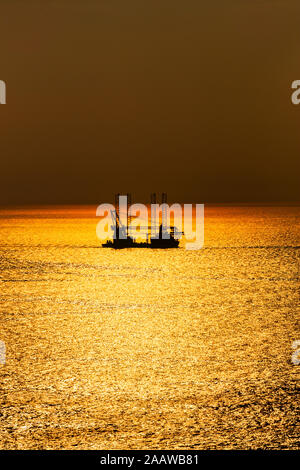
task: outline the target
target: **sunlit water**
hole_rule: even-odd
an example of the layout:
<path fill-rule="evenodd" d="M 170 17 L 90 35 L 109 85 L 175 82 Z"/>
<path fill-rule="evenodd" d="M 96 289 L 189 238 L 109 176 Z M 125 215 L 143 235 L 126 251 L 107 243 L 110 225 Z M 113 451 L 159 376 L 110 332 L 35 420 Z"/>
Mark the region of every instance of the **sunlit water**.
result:
<path fill-rule="evenodd" d="M 300 448 L 299 409 L 299 383 L 300 367 L 291 363 L 292 341 L 300 339 L 299 316 L 299 287 L 300 207 L 206 207 L 205 246 L 201 251 L 135 249 L 119 251 L 100 248 L 95 233 L 96 225 L 95 208 L 8 209 L 0 211 L 0 316 L 1 320 L 0 339 L 6 344 L 6 365 L 0 365 L 1 388 L 0 435 L 2 449 L 201 449 Z"/>

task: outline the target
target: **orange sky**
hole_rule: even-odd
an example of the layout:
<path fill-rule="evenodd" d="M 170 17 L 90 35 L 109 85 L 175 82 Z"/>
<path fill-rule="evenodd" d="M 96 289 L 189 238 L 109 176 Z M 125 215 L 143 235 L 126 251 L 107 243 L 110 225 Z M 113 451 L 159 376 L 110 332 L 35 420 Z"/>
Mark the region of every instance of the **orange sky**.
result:
<path fill-rule="evenodd" d="M 299 26 L 300 4 L 298 0 L 214 0 L 210 1 L 186 0 L 141 1 L 137 0 L 42 0 L 4 0 L 0 6 L 0 78 L 7 82 L 7 105 L 0 105 L 0 204 L 17 203 L 99 203 L 112 201 L 114 192 L 133 192 L 136 200 L 147 201 L 151 191 L 167 191 L 172 201 L 197 202 L 299 201 L 300 107 L 292 106 L 290 98 L 292 80 L 300 79 L 299 58 L 300 30 Z"/>

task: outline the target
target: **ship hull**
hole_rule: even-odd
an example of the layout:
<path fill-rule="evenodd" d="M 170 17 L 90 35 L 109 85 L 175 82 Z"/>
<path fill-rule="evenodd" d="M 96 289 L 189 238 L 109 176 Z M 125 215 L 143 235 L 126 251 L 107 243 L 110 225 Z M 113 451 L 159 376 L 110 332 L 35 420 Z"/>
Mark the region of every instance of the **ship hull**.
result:
<path fill-rule="evenodd" d="M 123 240 L 120 239 L 110 240 L 103 244 L 102 243 L 102 248 L 124 249 L 127 248 L 143 248 L 162 249 L 179 248 L 179 240 L 173 239 L 152 239 L 151 242 L 139 242 L 141 243 L 136 242 L 131 239 L 127 239 Z"/>

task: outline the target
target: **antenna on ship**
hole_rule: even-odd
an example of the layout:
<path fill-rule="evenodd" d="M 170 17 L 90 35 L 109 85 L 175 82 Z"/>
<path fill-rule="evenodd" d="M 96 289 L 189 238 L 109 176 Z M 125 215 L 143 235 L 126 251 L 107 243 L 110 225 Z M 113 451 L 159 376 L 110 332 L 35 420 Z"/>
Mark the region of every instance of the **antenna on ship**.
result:
<path fill-rule="evenodd" d="M 118 193 L 119 194 L 115 194 L 115 205 L 116 221 L 116 232 L 115 234 L 117 240 L 119 237 L 119 198 L 120 194 Z"/>
<path fill-rule="evenodd" d="M 157 202 L 156 193 L 151 193 L 150 197 L 151 199 L 151 218 L 150 222 L 151 226 L 151 232 L 150 236 L 151 238 L 155 238 L 156 236 L 157 228 L 156 223 L 156 210 L 152 210 L 152 205 L 156 205 Z"/>
<path fill-rule="evenodd" d="M 166 207 L 167 201 L 167 193 L 162 193 L 162 231 L 168 230 L 167 229 L 167 205 Z"/>
<path fill-rule="evenodd" d="M 127 193 L 127 237 L 130 236 L 130 226 L 132 218 L 131 214 L 130 216 L 129 214 L 129 210 L 132 202 L 131 193 Z"/>

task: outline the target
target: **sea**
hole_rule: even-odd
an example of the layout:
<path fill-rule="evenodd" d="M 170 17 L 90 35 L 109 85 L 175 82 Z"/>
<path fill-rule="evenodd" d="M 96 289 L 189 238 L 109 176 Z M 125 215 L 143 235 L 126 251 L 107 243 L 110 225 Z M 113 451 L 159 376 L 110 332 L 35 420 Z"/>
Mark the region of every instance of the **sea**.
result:
<path fill-rule="evenodd" d="M 300 368 L 296 359 L 296 341 L 300 341 L 300 207 L 293 205 L 211 205 L 205 206 L 205 236 L 203 249 L 189 251 L 182 245 L 177 249 L 103 249 L 96 235 L 96 206 L 36 206 L 0 208 L 0 376 L 0 449 L 299 449 L 300 445 Z"/>

